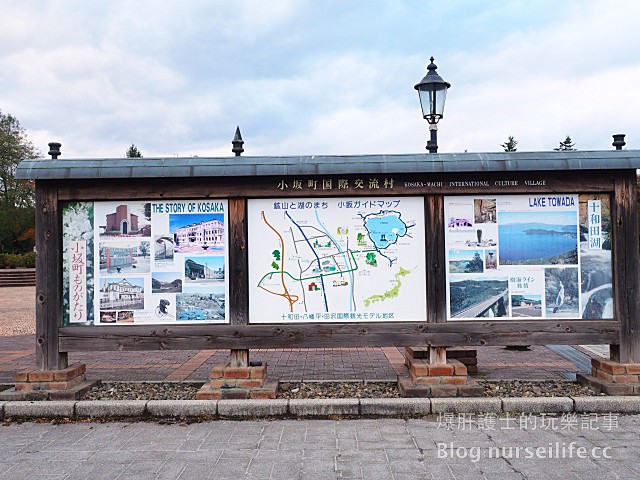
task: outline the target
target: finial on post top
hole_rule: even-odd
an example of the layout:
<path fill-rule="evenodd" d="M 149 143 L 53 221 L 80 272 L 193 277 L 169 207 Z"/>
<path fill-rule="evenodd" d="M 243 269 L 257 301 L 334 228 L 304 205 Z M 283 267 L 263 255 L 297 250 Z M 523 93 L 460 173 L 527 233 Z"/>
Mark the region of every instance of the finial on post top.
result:
<path fill-rule="evenodd" d="M 626 134 L 614 134 L 613 137 L 614 142 L 613 140 L 612 146 L 614 146 L 616 150 L 622 150 L 622 149 L 626 144 L 625 139 L 624 141 L 625 135 Z"/>
<path fill-rule="evenodd" d="M 49 144 L 48 142 L 49 150 L 48 154 L 52 156 L 50 157 L 55 160 L 55 158 L 56 160 L 60 154 L 61 156 L 60 146 L 61 148 L 61 143 L 57 142 L 50 142 Z"/>
<path fill-rule="evenodd" d="M 244 151 L 243 144 L 244 144 L 239 127 L 240 126 L 237 126 L 232 144 L 232 151 L 235 155 L 236 156 L 241 156 L 241 155 Z"/>

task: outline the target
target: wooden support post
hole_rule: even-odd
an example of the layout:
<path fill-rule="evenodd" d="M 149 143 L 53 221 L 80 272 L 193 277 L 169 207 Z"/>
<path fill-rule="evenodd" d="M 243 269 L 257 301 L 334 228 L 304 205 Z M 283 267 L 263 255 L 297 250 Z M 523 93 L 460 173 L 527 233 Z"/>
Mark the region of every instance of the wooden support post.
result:
<path fill-rule="evenodd" d="M 246 242 L 247 238 L 247 221 L 246 216 L 247 212 L 246 199 L 240 198 L 230 198 L 228 216 L 229 222 L 229 275 L 230 283 L 229 287 L 230 295 L 230 325 L 248 325 L 248 262 Z M 232 349 L 230 353 L 230 366 L 235 367 L 247 367 L 249 363 L 249 349 Z"/>
<path fill-rule="evenodd" d="M 613 354 L 621 363 L 640 363 L 640 268 L 640 252 L 638 242 L 637 197 L 636 171 L 628 171 L 616 179 L 613 200 L 613 233 L 614 279 L 615 313 L 620 325 L 620 334 L 619 353 L 613 349 Z"/>
<path fill-rule="evenodd" d="M 444 218 L 443 195 L 427 196 L 425 200 L 426 251 L 427 279 L 427 323 L 439 323 L 446 322 L 446 302 L 445 253 L 444 230 Z"/>
<path fill-rule="evenodd" d="M 249 349 L 232 349 L 230 355 L 230 366 L 235 367 L 247 367 L 249 364 Z"/>
<path fill-rule="evenodd" d="M 610 347 L 609 360 L 620 362 L 620 346 L 617 344 L 611 344 Z"/>
<path fill-rule="evenodd" d="M 46 181 L 41 181 L 36 183 L 36 206 L 35 210 L 37 266 L 36 273 L 36 368 L 43 370 L 52 370 L 63 369 L 68 366 L 67 354 L 59 352 L 58 332 L 62 318 L 62 290 L 61 286 L 62 276 L 61 262 L 62 242 L 61 220 L 59 210 L 57 184 Z"/>
<path fill-rule="evenodd" d="M 425 315 L 427 323 L 441 323 L 446 321 L 446 304 L 444 268 L 444 222 L 443 195 L 429 195 L 424 198 L 425 248 L 426 274 L 426 310 Z M 429 361 L 437 358 L 441 353 L 437 348 L 429 347 Z M 405 356 L 412 355 L 410 346 L 409 350 L 405 349 Z M 415 349 L 424 348 L 424 344 L 420 345 L 416 343 Z M 446 352 L 444 364 L 446 363 Z"/>
<path fill-rule="evenodd" d="M 439 364 L 437 365 L 447 364 L 446 347 L 430 347 L 429 352 L 429 364 L 434 365 Z"/>

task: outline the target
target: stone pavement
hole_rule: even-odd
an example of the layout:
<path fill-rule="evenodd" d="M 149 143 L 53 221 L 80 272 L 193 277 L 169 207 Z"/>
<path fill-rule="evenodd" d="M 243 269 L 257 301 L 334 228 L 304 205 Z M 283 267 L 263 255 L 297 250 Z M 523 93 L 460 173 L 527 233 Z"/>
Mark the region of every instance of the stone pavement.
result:
<path fill-rule="evenodd" d="M 284 380 L 384 380 L 395 381 L 397 375 L 407 373 L 403 363 L 403 348 L 383 348 L 313 349 L 286 349 L 252 350 L 249 359 L 267 361 L 270 376 Z M 69 354 L 69 363 L 87 363 L 87 379 L 137 381 L 141 380 L 158 381 L 205 381 L 213 364 L 227 362 L 230 353 L 226 350 L 203 350 L 196 351 L 122 352 L 73 352 Z M 0 288 L 0 383 L 14 383 L 16 373 L 31 369 L 35 363 L 34 348 L 35 344 L 34 335 L 16 335 L 16 333 L 33 333 L 35 325 L 35 287 L 30 287 Z M 543 346 L 532 346 L 530 351 L 510 351 L 500 347 L 483 347 L 478 349 L 478 357 L 480 377 L 490 379 L 560 379 L 580 370 L 577 366 Z"/>
<path fill-rule="evenodd" d="M 403 348 L 384 348 L 316 349 L 291 349 L 251 350 L 249 359 L 267 361 L 269 375 L 280 380 L 360 380 L 395 381 L 397 375 L 407 373 L 403 363 Z M 82 362 L 87 364 L 87 378 L 92 379 L 130 381 L 183 381 L 205 381 L 212 366 L 227 361 L 229 357 L 228 350 L 204 350 L 198 351 L 126 352 L 73 352 L 68 355 L 70 363 Z M 483 347 L 478 349 L 479 377 L 489 379 L 562 379 L 568 373 L 580 371 L 577 366 L 543 346 L 532 346 L 530 351 L 510 351 L 500 347 Z M 35 361 L 34 348 L 35 342 L 33 334 L 10 337 L 0 337 L 0 383 L 13 383 L 16 373 L 32 369 Z"/>
<path fill-rule="evenodd" d="M 577 418 L 574 428 L 539 428 L 549 418 L 528 416 L 526 424 L 510 427 L 498 417 L 493 429 L 470 418 L 461 424 L 451 422 L 445 417 L 423 419 L 227 421 L 195 423 L 75 423 L 67 424 L 33 423 L 0 425 L 0 479 L 96 480 L 105 479 L 177 479 L 181 480 L 204 479 L 313 479 L 411 480 L 416 479 L 564 479 L 640 479 L 640 415 L 593 420 Z"/>

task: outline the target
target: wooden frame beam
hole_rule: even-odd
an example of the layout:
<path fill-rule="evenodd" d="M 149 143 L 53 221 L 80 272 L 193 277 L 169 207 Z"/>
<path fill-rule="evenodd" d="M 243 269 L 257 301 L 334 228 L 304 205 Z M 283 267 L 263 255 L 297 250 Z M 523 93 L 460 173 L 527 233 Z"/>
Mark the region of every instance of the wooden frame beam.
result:
<path fill-rule="evenodd" d="M 557 320 L 547 321 L 538 320 L 521 322 L 505 321 L 500 322 L 476 321 L 437 323 L 373 323 L 272 325 L 190 325 L 178 326 L 160 325 L 152 326 L 66 327 L 60 330 L 60 345 L 64 351 L 132 350 L 229 349 L 272 348 L 325 348 L 403 346 L 458 346 L 570 344 L 616 343 L 620 331 L 616 321 Z"/>

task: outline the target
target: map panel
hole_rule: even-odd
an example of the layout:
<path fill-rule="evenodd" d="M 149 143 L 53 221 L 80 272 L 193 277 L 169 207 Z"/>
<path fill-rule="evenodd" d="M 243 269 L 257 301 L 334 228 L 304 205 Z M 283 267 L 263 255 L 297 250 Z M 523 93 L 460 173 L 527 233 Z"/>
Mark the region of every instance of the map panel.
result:
<path fill-rule="evenodd" d="M 426 284 L 424 218 L 424 200 L 420 197 L 356 197 L 352 198 L 306 198 L 281 200 L 271 199 L 248 200 L 250 323 L 424 321 L 426 317 Z"/>

